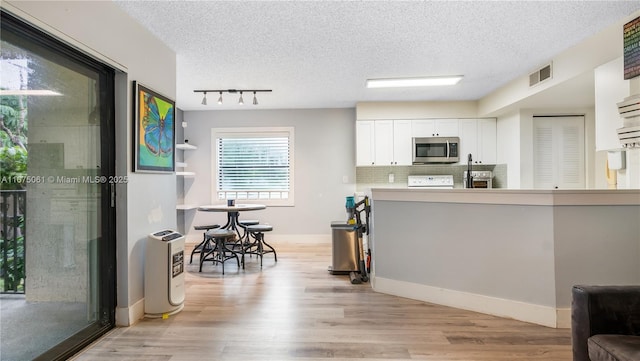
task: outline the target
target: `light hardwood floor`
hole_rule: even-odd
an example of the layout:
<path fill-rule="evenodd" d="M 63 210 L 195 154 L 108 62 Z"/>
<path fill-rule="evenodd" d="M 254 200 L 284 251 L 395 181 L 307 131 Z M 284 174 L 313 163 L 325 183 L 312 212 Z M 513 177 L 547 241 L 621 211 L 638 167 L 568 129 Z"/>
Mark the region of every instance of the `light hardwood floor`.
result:
<path fill-rule="evenodd" d="M 331 244 L 281 243 L 274 241 L 279 261 L 274 263 L 273 255 L 266 255 L 262 271 L 256 258 L 247 260 L 246 271 L 239 270 L 233 261 L 228 261 L 225 267 L 226 274 L 222 277 L 220 266 L 205 265 L 202 273 L 198 273 L 196 261 L 187 267 L 185 308 L 181 312 L 167 319 L 144 319 L 132 327 L 115 329 L 78 356 L 74 360 L 187 360 L 408 360 L 468 360 L 489 361 L 524 360 L 571 361 L 570 330 L 555 329 L 373 292 L 368 284 L 352 285 L 348 277 L 328 274 L 327 268 L 331 261 Z"/>

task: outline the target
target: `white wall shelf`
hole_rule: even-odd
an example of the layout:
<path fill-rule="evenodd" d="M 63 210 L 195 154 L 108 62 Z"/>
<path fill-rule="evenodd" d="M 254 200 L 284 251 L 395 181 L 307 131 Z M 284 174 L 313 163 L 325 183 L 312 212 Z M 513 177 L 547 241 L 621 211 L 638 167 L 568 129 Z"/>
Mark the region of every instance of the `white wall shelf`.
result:
<path fill-rule="evenodd" d="M 178 176 L 193 177 L 195 176 L 195 172 L 181 171 L 179 171 L 175 173 Z"/>
<path fill-rule="evenodd" d="M 183 162 L 176 162 L 175 166 L 178 168 L 185 168 L 187 167 L 187 163 Z"/>
<path fill-rule="evenodd" d="M 197 148 L 196 146 L 189 144 L 180 143 L 175 145 L 177 149 L 186 150 L 196 150 Z"/>
<path fill-rule="evenodd" d="M 176 204 L 176 209 L 179 210 L 190 210 L 197 209 L 198 206 L 195 204 L 178 204 L 177 206 Z"/>

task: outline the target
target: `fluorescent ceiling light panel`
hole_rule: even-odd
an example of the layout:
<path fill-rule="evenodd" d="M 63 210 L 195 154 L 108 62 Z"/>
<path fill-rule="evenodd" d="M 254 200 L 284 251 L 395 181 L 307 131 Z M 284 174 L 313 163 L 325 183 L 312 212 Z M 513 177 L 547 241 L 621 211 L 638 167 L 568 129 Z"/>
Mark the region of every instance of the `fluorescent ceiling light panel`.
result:
<path fill-rule="evenodd" d="M 436 76 L 432 77 L 402 78 L 371 79 L 367 80 L 366 83 L 367 88 L 378 88 L 401 87 L 439 86 L 455 85 L 464 77 L 462 76 Z"/>
<path fill-rule="evenodd" d="M 54 91 L 48 90 L 0 90 L 0 95 L 16 95 L 39 96 L 61 96 L 62 94 Z"/>

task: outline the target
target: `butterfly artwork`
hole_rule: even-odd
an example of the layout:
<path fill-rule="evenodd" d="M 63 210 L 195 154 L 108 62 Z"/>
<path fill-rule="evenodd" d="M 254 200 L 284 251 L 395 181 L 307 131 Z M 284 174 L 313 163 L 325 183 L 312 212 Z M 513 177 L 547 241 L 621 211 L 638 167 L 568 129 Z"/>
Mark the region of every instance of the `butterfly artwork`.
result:
<path fill-rule="evenodd" d="M 166 172 L 172 172 L 174 169 L 174 120 L 175 106 L 173 101 L 139 84 L 136 84 L 137 91 L 136 96 L 137 113 L 136 126 L 136 171 Z"/>
<path fill-rule="evenodd" d="M 171 108 L 165 114 L 160 114 L 157 103 L 156 98 L 145 93 L 145 98 L 146 115 L 143 122 L 145 136 L 144 137 L 145 145 L 151 153 L 157 156 L 167 157 L 171 155 L 173 150 L 173 113 Z"/>

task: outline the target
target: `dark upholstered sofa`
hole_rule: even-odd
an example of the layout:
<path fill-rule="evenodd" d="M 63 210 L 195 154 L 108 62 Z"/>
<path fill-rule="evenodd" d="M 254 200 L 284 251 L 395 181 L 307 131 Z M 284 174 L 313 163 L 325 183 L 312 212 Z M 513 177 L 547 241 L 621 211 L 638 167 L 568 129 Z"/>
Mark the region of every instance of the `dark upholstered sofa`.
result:
<path fill-rule="evenodd" d="M 640 286 L 574 286 L 572 290 L 572 337 L 573 361 L 640 361 Z"/>

